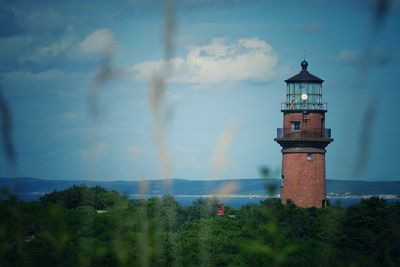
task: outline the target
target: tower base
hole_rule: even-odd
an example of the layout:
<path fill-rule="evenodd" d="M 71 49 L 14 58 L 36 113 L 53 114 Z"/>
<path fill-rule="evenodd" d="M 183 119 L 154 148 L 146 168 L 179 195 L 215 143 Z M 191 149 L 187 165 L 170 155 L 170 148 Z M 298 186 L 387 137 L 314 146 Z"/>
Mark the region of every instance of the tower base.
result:
<path fill-rule="evenodd" d="M 282 174 L 281 199 L 284 204 L 290 200 L 291 201 L 298 206 L 303 208 L 314 207 L 318 208 L 325 207 L 327 202 L 326 197 L 325 162 L 325 150 L 312 148 L 291 148 L 291 149 L 282 149 Z"/>

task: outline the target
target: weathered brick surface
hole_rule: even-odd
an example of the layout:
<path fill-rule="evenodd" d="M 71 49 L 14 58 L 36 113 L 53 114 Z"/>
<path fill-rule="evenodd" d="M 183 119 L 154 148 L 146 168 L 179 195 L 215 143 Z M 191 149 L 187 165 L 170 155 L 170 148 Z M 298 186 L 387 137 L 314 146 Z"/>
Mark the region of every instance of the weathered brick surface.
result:
<path fill-rule="evenodd" d="M 307 153 L 289 153 L 287 154 L 283 154 L 282 163 L 282 174 L 284 178 L 284 182 L 281 188 L 281 198 L 284 204 L 290 199 L 292 201 L 297 205 L 301 207 L 322 207 L 323 200 L 326 200 L 325 169 L 325 154 L 312 154 L 312 160 L 307 160 Z"/>
<path fill-rule="evenodd" d="M 307 159 L 308 153 L 299 151 L 298 153 L 283 153 L 282 160 L 282 174 L 284 178 L 283 186 L 281 188 L 281 198 L 284 204 L 289 200 L 293 201 L 297 205 L 301 207 L 323 207 L 323 201 L 326 201 L 325 160 L 325 153 L 312 153 L 312 160 Z M 288 113 L 284 115 L 283 123 L 283 127 L 287 129 L 291 129 L 291 122 L 297 121 L 301 122 L 301 131 L 306 131 L 309 129 L 321 129 L 325 128 L 324 121 L 324 114 L 318 113 L 309 113 L 307 120 L 304 120 L 304 113 Z"/>
<path fill-rule="evenodd" d="M 303 114 L 301 113 L 289 113 L 284 115 L 283 124 L 283 128 L 290 129 L 291 127 L 291 122 L 296 121 L 301 122 L 301 128 L 302 130 L 313 129 L 320 129 L 325 127 L 323 124 L 324 114 L 316 113 L 310 113 L 308 114 L 308 118 L 307 120 L 303 120 Z"/>

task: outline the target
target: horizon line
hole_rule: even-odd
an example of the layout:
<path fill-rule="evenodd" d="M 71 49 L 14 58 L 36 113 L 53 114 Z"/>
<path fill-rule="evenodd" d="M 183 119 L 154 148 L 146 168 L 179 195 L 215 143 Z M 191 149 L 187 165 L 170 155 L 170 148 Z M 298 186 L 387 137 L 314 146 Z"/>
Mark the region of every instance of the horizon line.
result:
<path fill-rule="evenodd" d="M 264 181 L 273 180 L 281 180 L 281 178 L 228 178 L 206 179 L 201 179 L 179 178 L 157 179 L 150 179 L 130 180 L 118 179 L 106 180 L 84 179 L 70 179 L 60 178 L 62 179 L 54 178 L 55 179 L 47 178 L 41 178 L 24 176 L 16 177 L 0 176 L 0 179 L 32 179 L 50 181 L 76 182 L 131 182 L 154 181 L 171 181 L 175 180 L 207 182 L 208 181 L 222 181 L 245 180 L 266 180 Z M 396 180 L 358 180 L 348 179 L 350 180 L 344 179 L 326 179 L 326 181 L 333 181 L 356 182 L 400 182 L 400 179 Z"/>

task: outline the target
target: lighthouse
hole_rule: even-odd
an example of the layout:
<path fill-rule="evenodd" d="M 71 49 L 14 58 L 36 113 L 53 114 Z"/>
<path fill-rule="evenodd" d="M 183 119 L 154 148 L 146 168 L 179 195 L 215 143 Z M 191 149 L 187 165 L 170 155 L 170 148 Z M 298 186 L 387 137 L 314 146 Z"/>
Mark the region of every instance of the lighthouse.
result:
<path fill-rule="evenodd" d="M 316 207 L 318 208 L 327 206 L 326 191 L 326 178 L 325 157 L 327 145 L 333 141 L 331 137 L 331 130 L 325 127 L 325 115 L 327 111 L 327 103 L 322 102 L 322 88 L 323 80 L 311 74 L 308 70 L 308 62 L 304 60 L 301 63 L 301 71 L 296 75 L 286 80 L 286 94 L 285 100 L 281 105 L 281 110 L 283 114 L 283 128 L 277 128 L 277 136 L 274 140 L 282 147 L 282 169 L 280 195 L 282 201 L 285 205 L 289 200 L 300 207 Z"/>

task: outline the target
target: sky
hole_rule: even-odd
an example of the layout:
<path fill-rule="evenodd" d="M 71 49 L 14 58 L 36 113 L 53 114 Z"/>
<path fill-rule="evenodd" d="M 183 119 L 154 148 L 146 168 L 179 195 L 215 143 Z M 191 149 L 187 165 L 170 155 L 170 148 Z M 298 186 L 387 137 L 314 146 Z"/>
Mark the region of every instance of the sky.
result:
<path fill-rule="evenodd" d="M 328 103 L 326 126 L 331 129 L 334 142 L 327 147 L 326 161 L 327 179 L 362 180 L 399 180 L 400 122 L 397 112 L 400 98 L 399 57 L 400 1 L 329 1 L 325 0 L 277 1 L 168 0 L 164 1 L 141 0 L 53 1 L 14 1 L 0 0 L 0 60 L 1 124 L 0 176 L 19 176 L 49 179 L 126 180 L 173 178 L 188 179 L 232 179 L 261 177 L 260 169 L 269 169 L 269 177 L 280 178 L 281 148 L 274 140 L 277 128 L 282 127 L 281 104 L 284 100 L 285 80 L 301 71 L 300 63 L 305 57 L 309 64 L 308 71 L 325 80 L 323 86 L 323 100 Z"/>

